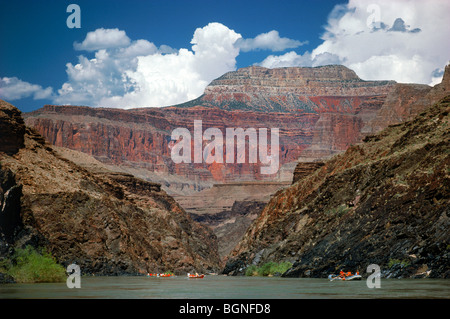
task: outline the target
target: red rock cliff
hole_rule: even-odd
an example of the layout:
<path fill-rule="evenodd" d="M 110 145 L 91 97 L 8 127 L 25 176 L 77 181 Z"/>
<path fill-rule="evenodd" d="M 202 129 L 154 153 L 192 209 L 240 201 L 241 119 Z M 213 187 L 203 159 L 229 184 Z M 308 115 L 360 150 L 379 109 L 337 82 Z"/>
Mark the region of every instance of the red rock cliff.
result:
<path fill-rule="evenodd" d="M 80 266 L 83 274 L 113 275 L 171 271 L 181 274 L 195 270 L 201 272 L 218 270 L 220 264 L 216 238 L 209 229 L 192 220 L 176 201 L 156 184 L 136 178 L 132 175 L 103 170 L 99 172 L 75 164 L 70 156 L 66 157 L 30 128 L 24 126 L 19 111 L 13 106 L 0 99 L 0 132 L 21 132 L 19 142 L 11 141 L 8 146 L 0 148 L 0 248 L 6 247 L 5 238 L 10 248 L 31 245 L 35 247 L 44 247 L 64 266 L 75 262 Z M 73 112 L 81 110 L 74 107 Z M 14 148 L 14 155 L 9 151 Z"/>
<path fill-rule="evenodd" d="M 170 136 L 173 129 L 180 127 L 188 128 L 193 135 L 194 120 L 202 120 L 204 130 L 211 127 L 220 129 L 225 136 L 225 128 L 280 128 L 280 165 L 295 161 L 301 156 L 319 158 L 345 150 L 349 145 L 359 142 L 363 137 L 361 130 L 370 120 L 374 119 L 394 83 L 389 81 L 363 81 L 352 71 L 342 66 L 327 66 L 315 68 L 292 68 L 270 69 L 251 67 L 228 73 L 214 81 L 207 87 L 203 96 L 198 99 L 181 105 L 157 109 L 151 108 L 125 110 L 67 106 L 48 106 L 25 115 L 27 125 L 34 127 L 53 144 L 85 152 L 106 163 L 125 164 L 167 174 L 175 174 L 190 179 L 223 181 L 271 179 L 279 179 L 280 175 L 261 175 L 261 164 L 215 164 L 174 164 L 170 157 Z"/>

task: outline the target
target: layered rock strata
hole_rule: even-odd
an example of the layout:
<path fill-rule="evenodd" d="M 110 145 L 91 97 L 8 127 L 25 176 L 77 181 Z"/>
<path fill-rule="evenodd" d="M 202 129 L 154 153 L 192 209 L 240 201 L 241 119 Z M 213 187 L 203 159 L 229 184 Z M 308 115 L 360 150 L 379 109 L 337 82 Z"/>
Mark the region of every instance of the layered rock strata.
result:
<path fill-rule="evenodd" d="M 268 69 L 263 67 L 253 66 L 240 69 L 234 72 L 227 73 L 212 82 L 205 90 L 204 94 L 196 100 L 180 105 L 180 107 L 187 107 L 195 105 L 204 105 L 229 110 L 235 109 L 262 112 L 295 112 L 318 113 L 332 111 L 353 111 L 366 101 L 372 102 L 378 96 L 385 96 L 390 86 L 396 82 L 390 81 L 364 81 L 359 78 L 354 71 L 340 65 L 331 65 L 312 68 L 286 68 Z"/>
<path fill-rule="evenodd" d="M 291 183 L 295 184 L 298 181 L 310 175 L 314 172 L 326 164 L 322 163 L 324 162 L 299 162 L 296 167 L 293 174 L 293 182 Z"/>
<path fill-rule="evenodd" d="M 431 106 L 410 121 L 390 126 L 376 135 L 366 137 L 361 145 L 351 146 L 347 151 L 328 160 L 312 174 L 301 177 L 290 187 L 278 192 L 270 201 L 246 233 L 243 239 L 234 249 L 224 270 L 228 274 L 242 274 L 249 265 L 270 262 L 290 261 L 294 265 L 283 275 L 298 277 L 325 277 L 342 269 L 367 275 L 365 271 L 370 264 L 378 264 L 381 268 L 383 277 L 419 277 L 450 278 L 450 254 L 448 249 L 450 242 L 450 177 L 449 173 L 450 161 L 449 148 L 450 94 L 443 99 Z"/>
<path fill-rule="evenodd" d="M 294 162 L 301 156 L 315 159 L 329 156 L 344 150 L 350 145 L 360 142 L 364 135 L 361 131 L 376 115 L 395 82 L 389 81 L 362 81 L 354 72 L 343 66 L 326 66 L 314 68 L 293 68 L 267 69 L 259 67 L 250 67 L 226 74 L 211 83 L 200 98 L 181 105 L 159 109 L 151 108 L 126 110 L 110 109 L 98 109 L 85 107 L 48 105 L 39 110 L 26 114 L 26 124 L 34 127 L 52 144 L 84 152 L 105 163 L 127 166 L 171 176 L 180 176 L 190 181 L 225 182 L 262 180 L 281 181 L 291 180 L 291 176 L 282 176 L 280 169 L 276 174 L 266 175 L 261 173 L 262 163 L 237 163 L 236 157 L 232 163 L 217 163 L 208 164 L 204 163 L 175 164 L 170 157 L 171 133 L 175 128 L 188 128 L 193 137 L 194 120 L 202 120 L 203 132 L 210 127 L 220 129 L 224 136 L 224 150 L 226 128 L 258 129 L 263 128 L 280 128 L 279 153 L 280 166 Z M 246 148 L 247 153 L 253 146 L 247 141 Z M 203 140 L 203 147 L 208 142 Z"/>
<path fill-rule="evenodd" d="M 24 133 L 15 145 L 11 143 L 6 150 L 15 149 L 16 153 L 12 157 L 8 152 L 0 151 L 0 173 L 2 209 L 0 220 L 1 230 L 4 235 L 11 237 L 12 247 L 22 247 L 28 245 L 44 247 L 61 263 L 66 266 L 74 262 L 80 265 L 83 274 L 100 274 L 109 275 L 172 271 L 177 273 L 214 271 L 218 269 L 220 261 L 217 251 L 216 237 L 211 231 L 193 220 L 186 213 L 158 184 L 138 179 L 131 175 L 108 171 L 95 172 L 76 164 L 50 145 L 39 134 L 26 127 Z M 1 100 L 0 117 L 11 117 L 12 106 Z M 8 232 L 17 229 L 16 220 L 5 216 L 17 217 L 17 212 L 20 212 L 20 231 Z M 12 190 L 16 185 L 20 185 L 21 193 L 11 199 Z M 12 118 L 5 123 L 14 123 Z M 0 130 L 6 129 L 2 123 Z"/>

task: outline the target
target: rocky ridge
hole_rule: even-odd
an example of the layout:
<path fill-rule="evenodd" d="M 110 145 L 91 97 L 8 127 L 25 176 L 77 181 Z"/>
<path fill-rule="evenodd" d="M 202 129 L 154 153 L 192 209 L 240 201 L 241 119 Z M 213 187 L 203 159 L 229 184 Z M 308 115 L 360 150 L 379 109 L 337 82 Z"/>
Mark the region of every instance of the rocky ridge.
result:
<path fill-rule="evenodd" d="M 406 121 L 411 120 L 422 111 L 429 106 L 435 103 L 446 96 L 450 90 L 450 64 L 445 67 L 443 78 L 440 84 L 431 87 L 427 85 L 413 84 L 395 84 L 387 96 L 381 108 L 378 112 L 376 117 L 370 121 L 361 131 L 372 134 L 377 132 L 390 125 Z"/>
<path fill-rule="evenodd" d="M 323 162 L 299 162 L 296 166 L 296 167 L 293 174 L 293 179 L 292 183 L 294 184 L 298 181 L 310 175 L 316 171 L 318 169 L 325 165 Z"/>
<path fill-rule="evenodd" d="M 66 266 L 74 262 L 80 265 L 83 274 L 103 274 L 108 275 L 171 271 L 178 273 L 197 271 L 216 271 L 220 264 L 215 236 L 210 230 L 192 220 L 180 206 L 158 184 L 135 178 L 131 175 L 104 170 L 95 172 L 76 164 L 57 149 L 45 142 L 44 138 L 32 129 L 24 126 L 22 138 L 17 143 L 1 144 L 0 149 L 0 198 L 3 204 L 0 219 L 0 226 L 3 233 L 0 246 L 5 247 L 8 242 L 10 246 L 21 247 L 28 245 L 46 247 L 59 262 Z M 5 101 L 0 101 L 0 118 L 11 118 L 0 125 L 2 131 L 17 131 L 19 111 Z"/>
<path fill-rule="evenodd" d="M 412 120 L 404 123 L 392 125 L 375 135 L 367 136 L 362 144 L 349 147 L 346 152 L 333 157 L 315 170 L 298 178 L 292 186 L 280 191 L 272 198 L 232 252 L 223 273 L 241 275 L 250 264 L 261 264 L 270 261 L 290 261 L 294 265 L 282 276 L 307 277 L 325 277 L 342 269 L 363 274 L 368 265 L 377 264 L 382 268 L 382 277 L 418 277 L 449 278 L 450 244 L 450 158 L 448 146 L 450 142 L 449 128 L 450 94 L 418 115 Z"/>

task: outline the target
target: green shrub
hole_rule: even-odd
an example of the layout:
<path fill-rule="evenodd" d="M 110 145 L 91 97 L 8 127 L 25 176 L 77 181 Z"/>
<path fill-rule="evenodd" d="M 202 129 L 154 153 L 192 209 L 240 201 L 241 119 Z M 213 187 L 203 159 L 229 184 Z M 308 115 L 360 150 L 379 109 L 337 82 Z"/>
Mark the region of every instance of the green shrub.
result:
<path fill-rule="evenodd" d="M 247 276 L 272 276 L 276 274 L 282 274 L 292 267 L 292 264 L 289 262 L 276 263 L 274 262 L 268 262 L 259 267 L 252 265 L 247 268 L 245 274 Z"/>
<path fill-rule="evenodd" d="M 257 273 L 257 269 L 258 269 L 256 265 L 253 265 L 249 266 L 246 270 L 245 275 L 248 276 L 255 276 L 259 273 Z"/>
<path fill-rule="evenodd" d="M 392 268 L 395 265 L 400 265 L 402 267 L 406 267 L 410 265 L 410 262 L 407 260 L 391 259 L 390 259 L 388 264 L 388 268 Z"/>
<path fill-rule="evenodd" d="M 10 260 L 4 260 L 0 266 L 5 273 L 13 277 L 16 282 L 23 283 L 54 282 L 62 282 L 66 280 L 67 276 L 64 267 L 58 264 L 54 258 L 45 249 L 41 249 L 40 252 L 28 245 L 25 249 L 16 249 L 14 254 Z"/>
<path fill-rule="evenodd" d="M 262 276 L 266 276 L 273 275 L 275 270 L 276 264 L 275 262 L 269 262 L 267 263 L 262 265 L 258 270 L 258 275 Z"/>
<path fill-rule="evenodd" d="M 275 267 L 275 272 L 273 273 L 278 273 L 282 274 L 292 267 L 292 263 L 288 262 L 283 262 L 279 264 Z"/>

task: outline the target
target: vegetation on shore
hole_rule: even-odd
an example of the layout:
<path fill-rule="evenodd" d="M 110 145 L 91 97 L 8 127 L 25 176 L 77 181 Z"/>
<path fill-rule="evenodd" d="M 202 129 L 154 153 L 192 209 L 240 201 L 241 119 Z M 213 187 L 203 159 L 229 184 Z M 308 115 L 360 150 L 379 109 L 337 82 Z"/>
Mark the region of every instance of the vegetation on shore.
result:
<path fill-rule="evenodd" d="M 32 283 L 55 282 L 64 282 L 67 277 L 64 267 L 57 263 L 54 257 L 44 249 L 37 250 L 31 246 L 28 246 L 23 249 L 16 249 L 11 258 L 2 260 L 0 262 L 0 272 L 4 273 L 14 278 L 15 282 L 22 283 Z"/>
<path fill-rule="evenodd" d="M 276 262 L 268 262 L 259 267 L 255 266 L 257 265 L 252 265 L 247 268 L 245 274 L 247 276 L 269 276 L 280 275 L 287 271 L 288 269 L 292 267 L 292 263 L 288 262 L 274 263 Z"/>
<path fill-rule="evenodd" d="M 408 260 L 390 259 L 388 264 L 388 268 L 391 268 L 398 265 L 402 267 L 406 267 L 410 265 L 410 262 Z"/>

